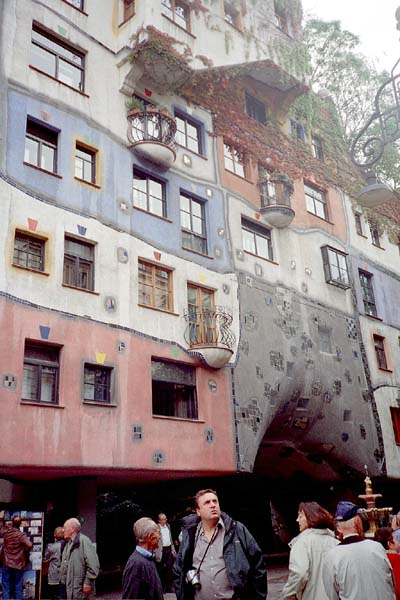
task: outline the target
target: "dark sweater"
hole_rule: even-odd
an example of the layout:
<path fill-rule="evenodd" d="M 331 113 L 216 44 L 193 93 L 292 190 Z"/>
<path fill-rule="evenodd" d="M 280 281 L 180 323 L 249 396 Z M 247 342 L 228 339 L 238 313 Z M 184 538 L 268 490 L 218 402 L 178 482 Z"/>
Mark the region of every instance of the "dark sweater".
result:
<path fill-rule="evenodd" d="M 129 558 L 123 573 L 122 586 L 122 598 L 128 600 L 163 600 L 163 594 L 161 582 L 153 559 L 149 557 L 144 556 L 135 550 Z"/>

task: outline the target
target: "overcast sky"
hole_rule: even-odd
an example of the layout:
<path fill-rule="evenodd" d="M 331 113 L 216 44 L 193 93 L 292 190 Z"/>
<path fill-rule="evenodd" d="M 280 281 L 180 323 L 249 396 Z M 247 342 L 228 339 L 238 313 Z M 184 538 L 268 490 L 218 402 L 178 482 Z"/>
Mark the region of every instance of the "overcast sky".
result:
<path fill-rule="evenodd" d="M 324 20 L 341 20 L 343 28 L 359 36 L 362 43 L 359 49 L 362 53 L 374 59 L 377 68 L 390 70 L 400 55 L 400 32 L 396 28 L 395 11 L 400 4 L 400 0 L 302 0 L 304 14 L 315 16 Z"/>

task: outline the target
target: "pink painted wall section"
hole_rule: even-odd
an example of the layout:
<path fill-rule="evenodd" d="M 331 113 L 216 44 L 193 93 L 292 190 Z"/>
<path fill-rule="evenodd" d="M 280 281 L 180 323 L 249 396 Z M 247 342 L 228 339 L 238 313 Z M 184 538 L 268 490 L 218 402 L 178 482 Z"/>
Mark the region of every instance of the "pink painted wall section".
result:
<path fill-rule="evenodd" d="M 15 392 L 0 386 L 0 399 L 3 417 L 0 421 L 1 464 L 5 466 L 31 465 L 60 468 L 72 467 L 154 469 L 153 456 L 154 450 L 163 450 L 165 462 L 155 468 L 171 470 L 222 472 L 233 472 L 235 468 L 232 411 L 230 397 L 230 376 L 227 370 L 210 370 L 200 366 L 196 371 L 199 421 L 152 416 L 151 385 L 151 357 L 157 357 L 194 365 L 187 354 L 175 346 L 164 344 L 99 324 L 32 308 L 3 299 L 0 302 L 0 319 L 2 330 L 2 343 L 0 347 L 0 383 L 5 373 L 15 374 L 18 379 Z M 60 408 L 21 403 L 25 339 L 41 340 L 40 326 L 50 328 L 48 343 L 61 344 L 59 400 Z M 105 354 L 105 364 L 116 368 L 116 407 L 83 404 L 81 397 L 84 361 L 96 364 L 96 353 Z M 134 422 L 143 426 L 143 439 L 139 442 L 132 442 L 131 429 Z M 214 443 L 206 443 L 205 431 L 208 427 L 214 430 Z M 124 352 L 117 352 L 118 341 L 124 341 L 126 345 Z M 210 378 L 217 383 L 217 392 L 213 393 L 209 386 Z"/>

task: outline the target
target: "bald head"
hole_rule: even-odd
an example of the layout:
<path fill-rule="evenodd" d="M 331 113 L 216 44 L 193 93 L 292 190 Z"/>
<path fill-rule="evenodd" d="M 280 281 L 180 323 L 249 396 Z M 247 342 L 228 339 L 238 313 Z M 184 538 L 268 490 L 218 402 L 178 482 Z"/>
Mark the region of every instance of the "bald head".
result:
<path fill-rule="evenodd" d="M 74 518 L 69 518 L 64 524 L 64 537 L 67 541 L 72 540 L 75 538 L 76 534 L 80 531 L 81 527 L 81 525 L 78 519 Z"/>

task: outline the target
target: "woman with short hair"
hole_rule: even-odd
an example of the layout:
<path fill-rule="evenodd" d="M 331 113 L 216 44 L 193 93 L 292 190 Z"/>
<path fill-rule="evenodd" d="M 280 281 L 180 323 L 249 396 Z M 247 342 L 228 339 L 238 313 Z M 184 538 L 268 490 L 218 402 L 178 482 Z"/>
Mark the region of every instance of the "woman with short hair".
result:
<path fill-rule="evenodd" d="M 325 553 L 338 544 L 333 532 L 334 522 L 332 515 L 325 509 L 315 502 L 304 502 L 299 504 L 297 521 L 301 533 L 290 542 L 289 575 L 281 596 L 281 600 L 328 600 L 322 581 L 322 564 Z"/>

